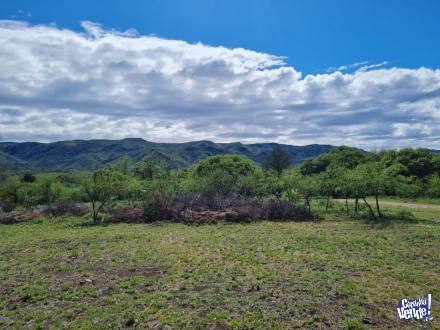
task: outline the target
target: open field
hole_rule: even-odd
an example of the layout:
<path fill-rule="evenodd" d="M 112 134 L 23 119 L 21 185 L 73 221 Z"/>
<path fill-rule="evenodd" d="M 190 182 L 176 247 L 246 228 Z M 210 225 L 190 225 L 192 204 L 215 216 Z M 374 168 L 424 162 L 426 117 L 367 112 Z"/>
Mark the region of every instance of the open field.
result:
<path fill-rule="evenodd" d="M 410 200 L 389 198 L 383 197 L 385 198 L 380 198 L 380 205 L 383 206 L 394 209 L 396 208 L 411 209 L 413 210 L 418 209 L 427 209 L 439 211 L 440 215 L 440 204 L 435 199 L 435 203 L 429 203 L 429 201 Z M 375 200 L 370 198 L 367 198 L 368 203 L 374 206 Z M 340 203 L 345 203 L 345 199 L 337 199 L 336 201 Z M 348 199 L 349 203 L 355 203 L 354 199 Z M 361 199 L 360 203 L 363 203 Z"/>
<path fill-rule="evenodd" d="M 433 221 L 392 222 L 382 227 L 352 220 L 326 220 L 321 222 L 287 223 L 224 224 L 196 226 L 167 223 L 132 225 L 84 226 L 85 220 L 78 218 L 40 219 L 31 224 L 2 225 L 0 229 L 0 328 L 25 329 L 67 328 L 80 329 L 151 328 L 273 328 L 277 329 L 298 328 L 362 329 L 367 328 L 439 328 L 440 225 Z M 424 297 L 429 292 L 433 294 L 433 322 L 398 321 L 396 306 L 399 299 Z"/>
<path fill-rule="evenodd" d="M 436 204 L 429 204 L 424 200 L 422 201 L 414 200 L 410 202 L 402 199 L 393 199 L 384 197 L 380 199 L 380 206 L 386 213 L 398 218 L 400 214 L 401 216 L 406 218 L 407 217 L 413 217 L 418 220 L 431 220 L 440 223 L 440 205 Z M 343 213 L 342 206 L 346 201 L 342 199 L 335 199 L 341 214 Z M 372 199 L 367 199 L 368 203 L 374 206 L 375 201 Z M 354 200 L 350 198 L 349 203 L 354 205 Z M 363 205 L 362 201 L 359 203 Z M 322 202 L 320 206 L 322 209 Z"/>
<path fill-rule="evenodd" d="M 440 213 L 440 205 L 434 204 L 430 204 L 411 202 L 396 201 L 388 200 L 390 201 L 386 200 L 384 201 L 380 201 L 380 204 L 385 206 L 398 208 L 419 209 L 425 209 L 438 210 Z"/>
<path fill-rule="evenodd" d="M 401 198 L 393 196 L 381 196 L 381 200 L 387 202 L 399 202 L 415 204 L 423 204 L 440 206 L 440 199 L 438 198 Z"/>

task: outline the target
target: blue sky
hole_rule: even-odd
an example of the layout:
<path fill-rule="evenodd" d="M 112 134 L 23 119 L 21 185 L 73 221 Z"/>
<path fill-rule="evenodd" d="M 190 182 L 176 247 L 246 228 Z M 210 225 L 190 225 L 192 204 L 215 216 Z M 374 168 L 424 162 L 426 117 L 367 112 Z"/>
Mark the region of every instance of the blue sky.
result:
<path fill-rule="evenodd" d="M 81 29 L 79 23 L 86 20 L 101 23 L 106 27 L 124 30 L 134 28 L 142 34 L 155 34 L 162 37 L 229 47 L 241 47 L 286 57 L 288 64 L 305 73 L 323 72 L 328 68 L 366 61 L 377 63 L 387 61 L 396 66 L 413 68 L 423 66 L 438 68 L 440 64 L 440 1 L 432 0 L 289 0 L 194 0 L 178 1 L 174 0 L 122 1 L 109 0 L 85 1 L 48 0 L 42 1 L 17 0 L 11 1 L 3 0 L 0 4 L 0 12 L 3 19 L 24 19 L 32 23 L 45 24 L 53 22 L 59 26 L 76 30 Z"/>
<path fill-rule="evenodd" d="M 161 0 L 141 1 L 3 1 L 0 6 L 0 141 L 48 141 L 76 139 L 140 137 L 151 141 L 174 142 L 208 139 L 219 142 L 275 142 L 301 145 L 315 143 L 356 146 L 368 149 L 380 148 L 425 147 L 440 149 L 440 1 L 391 0 L 275 1 L 264 0 L 182 1 Z"/>

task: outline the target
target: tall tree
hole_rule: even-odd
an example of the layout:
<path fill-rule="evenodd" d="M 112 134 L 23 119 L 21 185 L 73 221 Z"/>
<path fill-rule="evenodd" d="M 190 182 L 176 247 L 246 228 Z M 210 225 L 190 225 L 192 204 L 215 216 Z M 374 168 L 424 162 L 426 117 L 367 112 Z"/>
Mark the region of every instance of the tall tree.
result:
<path fill-rule="evenodd" d="M 277 174 L 279 176 L 281 175 L 283 171 L 292 165 L 292 159 L 291 155 L 281 148 L 277 147 L 278 148 L 274 148 L 264 161 L 264 165 L 265 169 L 269 169 L 274 170 Z"/>

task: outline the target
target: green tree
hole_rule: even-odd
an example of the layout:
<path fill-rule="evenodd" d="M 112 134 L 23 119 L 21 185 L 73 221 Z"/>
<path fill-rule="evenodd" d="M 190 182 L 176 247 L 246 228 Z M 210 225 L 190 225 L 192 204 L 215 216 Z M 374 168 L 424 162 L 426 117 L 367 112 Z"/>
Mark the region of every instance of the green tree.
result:
<path fill-rule="evenodd" d="M 327 170 L 316 175 L 316 178 L 318 182 L 318 194 L 326 198 L 326 206 L 325 210 L 327 211 L 329 207 L 331 198 L 337 195 L 338 188 L 342 184 L 339 182 L 341 177 L 342 177 L 345 170 L 337 167 L 331 166 Z"/>
<path fill-rule="evenodd" d="M 250 196 L 258 193 L 261 189 L 261 183 L 263 175 L 261 168 L 251 160 L 242 156 L 232 155 L 218 155 L 202 160 L 189 171 L 189 175 L 185 181 L 186 188 L 193 193 L 199 193 L 211 198 L 219 199 L 234 194 Z"/>
<path fill-rule="evenodd" d="M 37 180 L 36 184 L 39 194 L 39 202 L 43 204 L 48 204 L 60 199 L 64 188 L 61 183 L 56 180 L 57 179 L 52 176 L 47 175 Z"/>
<path fill-rule="evenodd" d="M 311 202 L 313 198 L 319 195 L 319 181 L 317 175 L 307 176 L 303 175 L 299 172 L 294 170 L 281 177 L 284 185 L 284 189 L 288 194 L 292 195 L 299 194 L 303 199 L 310 214 L 311 212 Z"/>
<path fill-rule="evenodd" d="M 374 163 L 368 163 L 359 165 L 354 171 L 351 180 L 353 187 L 359 195 L 362 198 L 369 209 L 372 216 L 375 217 L 374 213 L 366 198 L 368 196 L 374 196 L 375 199 L 376 209 L 379 218 L 382 218 L 382 214 L 380 209 L 379 196 L 386 193 L 394 188 L 395 182 L 394 178 L 388 176 L 381 163 L 376 162 Z"/>
<path fill-rule="evenodd" d="M 109 169 L 104 169 L 96 172 L 89 176 L 84 179 L 83 184 L 83 188 L 85 193 L 88 197 L 89 201 L 92 203 L 93 219 L 94 224 L 102 223 L 102 218 L 101 220 L 100 214 L 104 207 L 113 199 L 117 196 L 122 184 L 121 176 Z"/>
<path fill-rule="evenodd" d="M 335 167 L 339 167 L 347 169 L 353 169 L 358 165 L 365 162 L 367 159 L 365 153 L 358 149 L 343 146 L 332 149 L 329 153 L 321 155 L 317 157 L 312 159 L 308 159 L 302 164 L 301 169 L 301 173 L 305 175 L 317 174 L 324 171 L 331 166 Z"/>
<path fill-rule="evenodd" d="M 110 167 L 115 171 L 116 171 L 124 175 L 130 175 L 132 170 L 134 166 L 133 160 L 130 156 L 126 155 L 122 157 L 113 162 Z"/>
<path fill-rule="evenodd" d="M 429 150 L 420 148 L 414 149 L 409 148 L 405 148 L 398 151 L 395 156 L 395 162 L 403 165 L 407 170 L 405 174 L 407 176 L 414 176 L 418 178 L 423 178 L 435 172 L 437 167 L 436 158 Z"/>
<path fill-rule="evenodd" d="M 440 198 L 440 175 L 434 175 L 430 177 L 427 184 L 427 195 L 432 198 Z"/>
<path fill-rule="evenodd" d="M 306 203 L 309 213 L 311 213 L 311 202 L 313 198 L 319 195 L 319 181 L 317 177 L 315 176 L 301 176 L 298 182 L 297 183 L 297 188 L 298 192 L 302 195 Z"/>
<path fill-rule="evenodd" d="M 139 177 L 142 180 L 151 180 L 157 178 L 162 178 L 168 176 L 170 171 L 168 166 L 165 162 L 161 161 L 157 161 L 154 157 L 149 156 L 145 158 L 135 166 L 134 171 L 135 175 Z"/>
<path fill-rule="evenodd" d="M 277 174 L 279 177 L 285 169 L 289 168 L 292 164 L 292 158 L 290 154 L 281 148 L 279 147 L 278 147 L 273 149 L 269 155 L 265 158 L 264 163 L 264 168 L 267 170 L 274 170 Z"/>
<path fill-rule="evenodd" d="M 19 178 L 15 176 L 11 176 L 4 181 L 0 187 L 0 202 L 1 200 L 3 210 L 8 212 L 13 210 L 18 205 L 19 201 L 19 191 L 22 184 L 19 179 Z"/>
<path fill-rule="evenodd" d="M 24 206 L 27 208 L 35 207 L 39 204 L 41 197 L 38 185 L 31 183 L 22 183 L 18 191 L 18 196 L 19 204 Z"/>
<path fill-rule="evenodd" d="M 120 199 L 127 201 L 129 205 L 133 205 L 137 201 L 142 199 L 146 189 L 141 181 L 136 178 L 127 176 L 122 177 L 121 187 L 118 193 Z"/>

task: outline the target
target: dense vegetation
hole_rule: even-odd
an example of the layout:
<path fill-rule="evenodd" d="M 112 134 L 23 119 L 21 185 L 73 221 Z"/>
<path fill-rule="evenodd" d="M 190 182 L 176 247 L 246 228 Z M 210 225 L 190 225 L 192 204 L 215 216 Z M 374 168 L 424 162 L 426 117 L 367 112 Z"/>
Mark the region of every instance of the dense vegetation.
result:
<path fill-rule="evenodd" d="M 304 207 L 313 219 L 312 200 L 317 199 L 325 201 L 325 212 L 332 206 L 332 199 L 345 199 L 345 213 L 374 218 L 383 218 L 380 206 L 380 196 L 421 197 L 440 198 L 440 155 L 434 154 L 425 149 L 406 149 L 366 153 L 355 148 L 339 147 L 326 154 L 307 160 L 300 166 L 292 166 L 290 155 L 281 148 L 276 148 L 266 157 L 263 168 L 248 158 L 237 155 L 219 155 L 207 158 L 184 170 L 173 170 L 169 162 L 149 156 L 137 163 L 129 156 L 125 156 L 94 172 L 50 173 L 33 174 L 27 171 L 19 175 L 7 172 L 3 166 L 0 170 L 0 204 L 3 211 L 8 213 L 20 208 L 30 209 L 46 205 L 51 212 L 68 212 L 72 207 L 76 213 L 80 208 L 76 203 L 90 206 L 91 217 L 95 223 L 103 223 L 107 217 L 113 221 L 146 221 L 167 220 L 190 221 L 200 217 L 236 220 L 282 220 L 305 220 Z M 208 214 L 209 210 L 223 213 Z M 374 198 L 374 202 L 367 200 L 370 196 Z"/>

